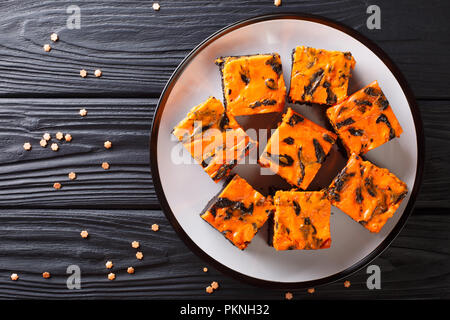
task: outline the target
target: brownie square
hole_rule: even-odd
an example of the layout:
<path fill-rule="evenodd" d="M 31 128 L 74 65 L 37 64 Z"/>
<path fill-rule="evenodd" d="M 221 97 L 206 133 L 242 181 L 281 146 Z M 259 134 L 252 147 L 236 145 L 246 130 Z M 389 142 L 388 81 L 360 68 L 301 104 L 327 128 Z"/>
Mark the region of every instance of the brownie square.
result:
<path fill-rule="evenodd" d="M 264 225 L 274 208 L 273 203 L 271 198 L 266 198 L 256 190 L 242 178 L 236 175 L 223 190 L 207 207 L 201 217 L 217 230 L 223 234 L 228 240 L 238 248 L 242 250 L 246 248 L 260 228 Z"/>
<path fill-rule="evenodd" d="M 281 123 L 272 135 L 259 159 L 259 164 L 263 167 L 267 167 L 293 185 L 302 189 L 306 189 L 314 178 L 336 140 L 337 136 L 333 133 L 325 129 L 289 108 L 283 118 Z"/>
<path fill-rule="evenodd" d="M 273 54 L 264 54 L 234 57 L 223 57 L 216 60 L 216 64 L 220 67 L 225 107 L 229 113 L 235 116 L 261 114 L 275 112 L 282 112 L 285 102 L 286 89 L 282 71 L 282 66 L 280 56 L 275 53 Z"/>
<path fill-rule="evenodd" d="M 341 139 L 349 155 L 353 153 L 359 154 L 363 154 L 385 143 L 392 139 L 401 135 L 402 129 L 389 103 L 378 84 L 376 80 L 364 88 L 356 92 L 342 102 L 328 109 L 327 110 L 327 116 Z"/>
<path fill-rule="evenodd" d="M 250 149 L 258 144 L 250 138 L 239 125 L 233 116 L 226 112 L 222 103 L 214 97 L 209 97 L 206 101 L 194 107 L 180 123 L 174 128 L 172 133 L 179 139 L 192 156 L 203 168 L 206 173 L 216 182 L 226 177 L 236 164 L 249 153 Z"/>
<path fill-rule="evenodd" d="M 386 223 L 388 219 L 392 217 L 406 195 L 408 191 L 406 184 L 386 169 L 377 167 L 369 161 L 365 161 L 358 155 L 352 154 L 346 165 L 333 181 L 329 187 L 328 194 L 332 204 L 340 209 L 356 221 L 372 232 L 379 232 Z"/>
<path fill-rule="evenodd" d="M 271 240 L 273 247 L 277 250 L 308 249 L 320 249 L 329 248 L 331 244 L 330 225 L 330 215 L 331 205 L 324 191 L 309 192 L 289 191 L 277 191 L 274 198 L 275 212 L 273 222 L 273 237 Z"/>
<path fill-rule="evenodd" d="M 352 70 L 355 65 L 355 61 L 350 52 L 330 51 L 308 47 L 300 46 L 294 49 L 292 56 L 292 67 L 289 97 L 289 101 L 295 103 L 312 103 L 332 105 L 344 99 L 347 95 L 348 83 Z"/>

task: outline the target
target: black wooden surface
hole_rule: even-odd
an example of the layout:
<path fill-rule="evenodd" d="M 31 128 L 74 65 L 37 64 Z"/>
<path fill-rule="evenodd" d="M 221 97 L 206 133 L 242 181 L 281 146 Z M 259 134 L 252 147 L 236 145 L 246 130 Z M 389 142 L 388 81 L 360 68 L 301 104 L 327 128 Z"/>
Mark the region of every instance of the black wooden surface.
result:
<path fill-rule="evenodd" d="M 156 12 L 151 9 L 152 1 L 76 1 L 81 9 L 81 30 L 66 29 L 68 1 L 0 1 L 0 298 L 110 298 L 283 299 L 284 291 L 257 288 L 238 282 L 210 268 L 208 274 L 202 271 L 204 263 L 186 248 L 168 223 L 160 209 L 153 187 L 149 164 L 149 132 L 155 106 L 164 84 L 183 57 L 207 36 L 230 23 L 264 13 L 287 12 L 303 12 L 321 15 L 344 23 L 372 39 L 387 52 L 403 72 L 417 97 L 425 128 L 426 142 L 426 165 L 423 186 L 414 211 L 400 235 L 386 251 L 374 261 L 382 269 L 382 290 L 368 290 L 365 284 L 367 276 L 364 269 L 349 277 L 353 286 L 344 289 L 342 281 L 317 288 L 313 296 L 303 290 L 294 292 L 296 299 L 338 298 L 450 298 L 449 256 L 450 200 L 448 194 L 450 143 L 449 123 L 450 119 L 450 67 L 447 61 L 450 44 L 448 37 L 449 1 L 302 1 L 284 0 L 282 7 L 275 7 L 272 0 L 206 1 L 160 1 L 161 10 Z M 43 132 L 70 132 L 74 138 L 71 143 L 63 143 L 58 153 L 37 145 Z M 66 289 L 66 267 L 72 264 L 79 265 L 82 271 L 82 290 Z M 366 8 L 371 4 L 380 5 L 382 19 L 381 30 L 368 30 Z M 113 260 L 117 277 L 115 281 L 106 280 L 105 260 Z M 138 261 L 130 245 L 133 240 L 140 240 L 145 259 Z M 220 283 L 221 289 L 210 296 L 203 290 L 213 279 Z M 51 32 L 58 32 L 61 40 L 54 44 L 48 39 Z M 26 141 L 32 142 L 34 148 L 26 153 L 21 146 Z M 77 171 L 78 179 L 72 182 L 66 177 L 69 171 Z M 91 75 L 97 67 L 105 74 L 99 80 Z M 42 51 L 43 43 L 50 43 L 54 49 L 49 53 Z M 102 170 L 100 165 L 104 160 L 112 164 L 109 171 Z M 83 67 L 91 73 L 83 80 L 78 74 Z M 13 282 L 8 278 L 13 271 L 20 275 L 19 281 Z M 83 240 L 78 233 L 86 228 L 91 236 Z M 111 150 L 103 149 L 105 139 L 114 142 Z M 155 233 L 148 227 L 157 222 L 162 229 Z M 137 273 L 130 276 L 124 271 L 131 264 Z M 82 119 L 77 112 L 84 107 L 90 112 Z M 62 182 L 62 190 L 52 190 L 54 181 Z M 42 279 L 44 270 L 52 273 L 52 279 Z"/>

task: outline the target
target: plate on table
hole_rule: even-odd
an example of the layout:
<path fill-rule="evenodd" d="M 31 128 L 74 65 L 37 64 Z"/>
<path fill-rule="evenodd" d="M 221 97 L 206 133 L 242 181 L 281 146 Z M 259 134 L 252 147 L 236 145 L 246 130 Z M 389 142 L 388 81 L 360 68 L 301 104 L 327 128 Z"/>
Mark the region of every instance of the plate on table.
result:
<path fill-rule="evenodd" d="M 290 14 L 275 14 L 262 16 L 236 23 L 213 34 L 193 50 L 180 64 L 165 87 L 156 110 L 152 126 L 150 154 L 153 180 L 157 194 L 164 212 L 178 234 L 189 248 L 218 270 L 250 283 L 267 287 L 286 288 L 311 287 L 340 279 L 365 266 L 385 249 L 398 234 L 404 225 L 413 207 L 419 188 L 424 162 L 424 142 L 422 124 L 414 98 L 402 75 L 383 51 L 368 39 L 348 27 L 318 16 Z M 289 88 L 292 49 L 301 45 L 329 50 L 350 51 L 357 62 L 348 89 L 349 95 L 375 80 L 379 83 L 403 129 L 402 135 L 367 153 L 365 157 L 377 165 L 388 169 L 407 184 L 409 192 L 394 215 L 379 233 L 371 233 L 334 206 L 330 220 L 332 247 L 325 250 L 300 250 L 276 251 L 267 244 L 267 224 L 255 237 L 247 248 L 241 252 L 199 216 L 206 205 L 223 187 L 223 182 L 215 183 L 197 163 L 177 159 L 190 156 L 185 154 L 177 158 L 182 146 L 171 133 L 173 127 L 181 121 L 192 107 L 204 101 L 210 96 L 223 100 L 219 68 L 214 63 L 215 59 L 222 56 L 235 56 L 276 52 L 280 54 L 287 88 Z M 282 185 L 283 181 L 277 176 L 261 175 L 261 168 L 256 164 L 238 164 L 234 171 L 246 179 L 256 189 L 263 189 L 270 183 Z M 313 188 L 326 187 L 333 177 L 346 164 L 343 155 L 337 151 L 319 172 L 319 177 L 313 181 Z M 279 114 L 268 114 L 259 116 L 236 118 L 245 129 L 256 127 L 269 129 L 275 127 L 280 118 Z M 325 106 L 287 105 L 322 126 L 328 125 L 324 114 Z M 260 144 L 259 155 L 265 144 Z"/>

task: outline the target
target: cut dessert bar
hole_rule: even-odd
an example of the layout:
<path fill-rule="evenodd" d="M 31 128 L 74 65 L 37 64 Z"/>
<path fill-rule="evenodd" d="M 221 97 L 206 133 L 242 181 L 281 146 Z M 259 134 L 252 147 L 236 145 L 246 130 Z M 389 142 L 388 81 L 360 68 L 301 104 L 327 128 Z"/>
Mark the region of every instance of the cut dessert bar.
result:
<path fill-rule="evenodd" d="M 248 153 L 257 143 L 251 139 L 243 130 L 236 121 L 232 115 L 228 114 L 220 101 L 213 97 L 209 97 L 204 103 L 194 107 L 180 123 L 173 129 L 173 133 L 183 144 L 186 149 L 190 152 L 192 156 L 203 168 L 214 181 L 217 182 L 226 177 L 239 160 L 245 157 Z"/>
<path fill-rule="evenodd" d="M 330 227 L 330 214 L 331 206 L 330 202 L 327 198 L 326 192 L 322 191 L 311 192 L 287 191 L 277 191 L 274 198 L 275 212 L 273 222 L 273 229 L 269 230 L 274 233 L 270 236 L 269 241 L 276 250 L 307 249 L 320 249 L 329 248 L 331 244 Z"/>
<path fill-rule="evenodd" d="M 221 233 L 232 243 L 241 250 L 245 249 L 251 241 L 257 232 L 264 224 L 268 218 L 273 212 L 273 203 L 271 198 L 266 198 L 254 189 L 242 178 L 236 174 L 229 183 L 217 197 L 212 200 L 201 217 Z"/>
<path fill-rule="evenodd" d="M 308 47 L 300 46 L 294 49 L 292 56 L 292 67 L 289 97 L 289 102 L 298 103 L 314 103 L 332 105 L 344 99 L 347 95 L 348 84 L 351 73 L 355 65 L 355 61 L 350 52 L 330 51 Z"/>
<path fill-rule="evenodd" d="M 335 141 L 337 137 L 335 134 L 323 128 L 289 108 L 277 129 L 272 135 L 269 140 L 264 151 L 260 157 L 259 162 L 262 167 L 268 167 L 283 178 L 292 185 L 305 189 L 307 188 L 320 168 Z"/>
<path fill-rule="evenodd" d="M 264 54 L 247 56 L 231 57 L 223 57 L 216 60 L 216 64 L 220 67 L 225 106 L 228 112 L 234 116 L 260 114 L 274 112 L 280 112 L 284 109 L 286 90 L 282 70 L 281 60 L 279 55 L 275 53 L 273 54 Z"/>
<path fill-rule="evenodd" d="M 356 92 L 342 102 L 328 109 L 327 110 L 327 116 L 338 134 L 347 150 L 348 154 L 354 153 L 359 154 L 364 154 L 368 151 L 373 149 L 396 137 L 401 135 L 402 129 L 388 102 L 376 80 L 364 88 Z"/>
<path fill-rule="evenodd" d="M 345 167 L 337 176 L 331 184 L 328 190 L 328 194 L 332 204 L 337 207 L 372 232 L 379 232 L 385 224 L 389 218 L 391 218 L 408 192 L 406 184 L 386 169 L 378 167 L 368 161 L 363 161 L 361 157 L 355 154 L 352 154 Z"/>

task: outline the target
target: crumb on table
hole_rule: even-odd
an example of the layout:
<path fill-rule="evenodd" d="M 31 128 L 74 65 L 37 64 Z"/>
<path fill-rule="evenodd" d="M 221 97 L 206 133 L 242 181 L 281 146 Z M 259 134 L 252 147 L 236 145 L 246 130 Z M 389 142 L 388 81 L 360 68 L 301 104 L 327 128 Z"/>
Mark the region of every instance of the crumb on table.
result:
<path fill-rule="evenodd" d="M 53 188 L 57 190 L 61 189 L 62 185 L 60 184 L 62 183 L 56 182 L 53 184 Z"/>
<path fill-rule="evenodd" d="M 42 277 L 43 275 L 43 278 L 47 279 L 51 277 L 50 273 L 48 272 L 43 272 Z"/>
<path fill-rule="evenodd" d="M 135 271 L 133 267 L 128 267 L 127 269 L 127 273 L 132 274 L 134 274 Z"/>
<path fill-rule="evenodd" d="M 31 150 L 32 148 L 31 144 L 29 142 L 25 142 L 23 145 L 23 148 L 27 151 Z"/>
<path fill-rule="evenodd" d="M 43 135 L 43 139 L 47 141 L 48 141 L 52 138 L 51 137 L 50 133 L 46 133 Z"/>
<path fill-rule="evenodd" d="M 66 134 L 64 137 L 65 141 L 69 142 L 73 139 L 72 138 L 71 134 Z"/>
<path fill-rule="evenodd" d="M 96 69 L 94 73 L 95 76 L 97 77 L 101 77 L 102 75 L 102 71 L 100 69 Z"/>
<path fill-rule="evenodd" d="M 77 179 L 76 178 L 76 173 L 75 172 L 71 172 L 68 174 L 68 178 L 71 180 Z"/>
<path fill-rule="evenodd" d="M 87 238 L 88 236 L 89 235 L 87 230 L 84 230 L 80 232 L 81 237 L 83 238 Z"/>
<path fill-rule="evenodd" d="M 104 146 L 106 149 L 110 149 L 112 146 L 112 142 L 110 141 L 106 141 L 104 142 Z"/>
<path fill-rule="evenodd" d="M 50 52 L 51 50 L 51 46 L 49 44 L 45 44 L 43 47 L 44 51 L 46 52 Z"/>
<path fill-rule="evenodd" d="M 57 143 L 53 143 L 51 146 L 51 149 L 56 152 L 57 151 L 59 150 L 59 147 Z"/>
<path fill-rule="evenodd" d="M 87 77 L 87 71 L 85 69 L 81 69 L 83 70 L 80 70 L 80 76 L 83 78 Z"/>
<path fill-rule="evenodd" d="M 62 140 L 64 136 L 62 132 L 57 132 L 55 136 L 57 140 Z"/>
<path fill-rule="evenodd" d="M 214 281 L 211 283 L 211 287 L 215 290 L 219 288 L 219 286 L 218 282 Z"/>
<path fill-rule="evenodd" d="M 109 273 L 108 275 L 108 279 L 111 280 L 115 280 L 116 277 L 114 273 Z"/>
<path fill-rule="evenodd" d="M 108 170 L 110 167 L 109 163 L 108 162 L 104 162 L 102 163 L 102 167 L 104 170 Z"/>
<path fill-rule="evenodd" d="M 214 290 L 213 289 L 211 286 L 207 286 L 209 287 L 206 287 L 206 292 L 210 294 L 213 293 Z"/>
<path fill-rule="evenodd" d="M 107 269 L 111 269 L 113 266 L 113 262 L 111 261 L 107 261 L 105 264 L 105 265 Z"/>
<path fill-rule="evenodd" d="M 315 292 L 315 289 L 314 288 L 310 288 L 306 291 L 311 294 Z"/>
<path fill-rule="evenodd" d="M 79 113 L 82 117 L 86 116 L 88 112 L 87 111 L 87 110 L 83 108 L 84 109 L 80 109 Z"/>
<path fill-rule="evenodd" d="M 285 295 L 285 299 L 287 300 L 291 300 L 293 298 L 293 294 L 290 292 L 286 292 Z"/>
<path fill-rule="evenodd" d="M 348 286 L 349 288 L 351 284 L 350 281 L 348 281 L 348 280 L 344 282 L 344 287 L 348 288 Z"/>
<path fill-rule="evenodd" d="M 152 230 L 156 232 L 157 231 L 159 230 L 159 225 L 157 224 L 153 224 L 151 227 Z"/>
<path fill-rule="evenodd" d="M 139 251 L 136 253 L 136 257 L 138 260 L 142 260 L 143 258 L 143 253 Z"/>
<path fill-rule="evenodd" d="M 133 248 L 139 248 L 140 244 L 138 241 L 133 241 L 131 245 Z"/>
<path fill-rule="evenodd" d="M 50 37 L 51 41 L 55 42 L 59 40 L 59 38 L 57 34 L 56 33 L 52 33 Z"/>
<path fill-rule="evenodd" d="M 47 141 L 45 139 L 41 139 L 40 142 L 40 146 L 45 148 L 47 145 Z"/>
<path fill-rule="evenodd" d="M 20 278 L 19 277 L 17 273 L 12 273 L 10 277 L 11 277 L 11 280 L 16 281 Z"/>

